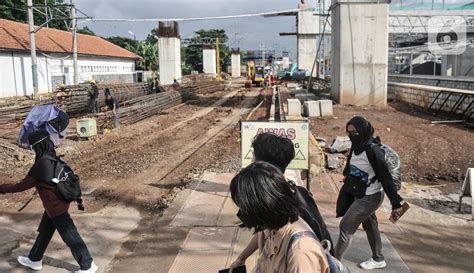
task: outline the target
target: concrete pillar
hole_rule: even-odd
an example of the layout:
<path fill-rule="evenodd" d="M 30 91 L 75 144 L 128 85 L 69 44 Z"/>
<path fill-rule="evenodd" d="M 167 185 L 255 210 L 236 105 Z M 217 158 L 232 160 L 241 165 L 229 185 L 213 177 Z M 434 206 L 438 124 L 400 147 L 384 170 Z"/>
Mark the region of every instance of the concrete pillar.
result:
<path fill-rule="evenodd" d="M 282 63 L 283 69 L 289 69 L 290 67 L 290 60 L 288 56 L 282 58 Z"/>
<path fill-rule="evenodd" d="M 238 48 L 234 49 L 232 49 L 231 60 L 231 73 L 232 77 L 236 78 L 241 77 L 241 60 L 240 49 Z"/>
<path fill-rule="evenodd" d="M 215 75 L 217 74 L 216 63 L 216 49 L 211 45 L 204 45 L 203 48 L 203 72 Z"/>
<path fill-rule="evenodd" d="M 165 85 L 168 84 L 172 84 L 174 79 L 179 79 L 182 77 L 181 64 L 181 47 L 180 40 L 178 22 L 159 22 L 159 39 L 158 43 L 159 51 L 159 63 L 160 83 Z"/>
<path fill-rule="evenodd" d="M 316 39 L 318 33 L 319 35 L 319 26 L 320 20 L 318 15 L 314 15 L 315 11 L 311 10 L 303 10 L 308 7 L 304 4 L 300 4 L 300 10 L 297 17 L 297 58 L 298 68 L 310 71 L 312 69 L 313 63 L 316 57 L 317 50 Z M 317 74 L 315 69 L 313 75 Z"/>
<path fill-rule="evenodd" d="M 377 3 L 371 0 L 359 0 L 355 3 L 344 0 L 332 0 L 333 7 L 331 11 L 332 29 L 332 74 L 331 91 L 333 99 L 344 105 L 350 104 L 355 105 L 374 105 L 385 106 L 387 102 L 387 81 L 388 59 L 388 24 L 389 0 L 381 0 Z"/>
<path fill-rule="evenodd" d="M 282 61 L 282 68 L 284 69 L 288 69 L 290 68 L 290 64 L 289 53 L 286 51 L 283 52 Z"/>

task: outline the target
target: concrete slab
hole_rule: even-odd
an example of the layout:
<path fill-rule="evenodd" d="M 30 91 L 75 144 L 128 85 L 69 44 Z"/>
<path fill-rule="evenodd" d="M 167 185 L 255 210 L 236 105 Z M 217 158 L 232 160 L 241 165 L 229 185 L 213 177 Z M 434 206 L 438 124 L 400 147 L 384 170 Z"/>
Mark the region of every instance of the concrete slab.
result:
<path fill-rule="evenodd" d="M 367 240 L 366 233 L 362 230 L 359 229 L 355 234 L 351 245 L 342 262 L 351 270 L 351 273 L 363 273 L 368 271 L 361 269 L 358 265 L 360 262 L 368 260 L 372 256 L 369 244 Z M 387 268 L 381 269 L 371 270 L 371 272 L 405 273 L 409 273 L 411 272 L 408 267 L 403 261 L 390 242 L 384 234 L 382 234 L 383 254 L 387 264 Z M 338 228 L 330 227 L 330 232 L 335 244 L 339 234 Z"/>
<path fill-rule="evenodd" d="M 216 175 L 205 173 L 201 181 L 188 198 L 185 204 L 169 226 L 182 226 L 180 227 L 189 226 L 216 226 L 219 219 L 220 211 L 221 211 L 228 194 L 228 185 L 230 182 L 230 175 Z"/>
<path fill-rule="evenodd" d="M 95 262 L 99 267 L 99 272 L 105 272 L 105 268 L 114 258 L 119 251 L 122 243 L 126 241 L 130 232 L 135 229 L 138 223 L 141 218 L 137 210 L 132 208 L 116 207 L 107 207 L 95 213 L 77 213 L 71 209 L 71 214 L 77 228 L 87 245 L 93 257 Z M 9 272 L 22 273 L 31 271 L 17 264 L 16 257 L 20 255 L 27 255 L 37 235 L 36 230 L 39 220 L 33 225 L 20 221 L 16 222 L 11 219 L 0 219 L 5 221 L 5 223 L 10 223 L 8 227 L 21 232 L 2 233 L 2 239 L 6 233 L 18 243 L 14 244 L 10 239 L 8 244 L 2 244 L 2 254 L 0 260 L 0 272 Z M 46 251 L 43 261 L 43 271 L 52 273 L 78 270 L 78 266 L 76 262 L 73 258 L 68 247 L 63 242 L 58 233 L 55 234 Z M 35 216 L 39 219 L 42 216 L 39 214 Z M 6 215 L 1 218 L 11 218 Z M 7 245 L 11 247 L 7 252 Z"/>
<path fill-rule="evenodd" d="M 288 116 L 301 116 L 301 102 L 297 99 L 288 99 L 287 102 L 288 107 L 287 108 L 288 112 Z"/>
<path fill-rule="evenodd" d="M 320 105 L 321 117 L 329 116 L 333 116 L 333 104 L 332 100 L 319 100 Z"/>
<path fill-rule="evenodd" d="M 225 250 L 207 250 L 185 251 L 180 251 L 178 255 L 169 272 L 170 273 L 185 273 L 183 272 L 202 273 L 217 272 L 220 270 L 225 268 L 230 251 L 230 249 Z"/>
<path fill-rule="evenodd" d="M 320 103 L 317 101 L 312 100 L 310 101 L 305 101 L 303 104 L 303 110 L 304 116 L 309 117 L 318 117 L 321 115 L 320 108 Z"/>
<path fill-rule="evenodd" d="M 198 250 L 210 250 L 229 249 L 233 242 L 235 235 L 237 227 L 197 227 L 191 229 L 186 239 L 181 248 L 181 250 L 187 251 Z"/>

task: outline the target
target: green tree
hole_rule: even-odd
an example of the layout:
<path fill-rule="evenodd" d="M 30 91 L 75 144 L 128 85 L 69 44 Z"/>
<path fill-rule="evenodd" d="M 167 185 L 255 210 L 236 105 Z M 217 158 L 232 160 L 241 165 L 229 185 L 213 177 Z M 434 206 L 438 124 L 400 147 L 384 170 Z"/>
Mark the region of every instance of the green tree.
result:
<path fill-rule="evenodd" d="M 137 68 L 148 71 L 158 71 L 158 52 L 156 43 L 149 43 L 145 41 L 138 41 L 135 46 L 129 45 L 126 49 L 133 52 L 141 57 L 137 62 Z"/>
<path fill-rule="evenodd" d="M 0 18 L 11 20 L 24 23 L 27 23 L 28 20 L 27 15 L 27 0 L 0 0 Z M 64 5 L 64 0 L 46 0 L 46 5 L 52 9 L 48 9 L 48 15 L 51 10 L 50 18 L 52 14 L 53 19 L 48 22 L 48 27 L 64 30 L 68 30 L 66 25 L 70 20 L 66 18 L 64 14 L 60 13 L 70 14 L 68 12 L 69 7 L 60 5 Z M 44 13 L 34 11 L 34 19 L 35 25 L 43 25 L 46 21 L 45 8 L 45 0 L 33 0 L 33 5 Z M 55 6 L 55 8 L 51 7 Z M 65 24 L 64 18 L 66 22 Z"/>
<path fill-rule="evenodd" d="M 126 37 L 117 36 L 113 36 L 113 37 L 104 38 L 108 41 L 123 48 L 129 48 L 127 47 L 135 48 L 137 43 L 138 42 L 134 40 Z"/>
<path fill-rule="evenodd" d="M 190 39 L 190 44 L 182 49 L 182 59 L 184 63 L 183 70 L 184 75 L 188 74 L 193 70 L 197 71 L 202 72 L 203 68 L 202 61 L 203 56 L 202 53 L 203 49 L 202 40 L 207 38 L 214 39 L 219 36 L 220 42 L 219 48 L 220 52 L 220 61 L 221 71 L 226 71 L 231 62 L 231 53 L 229 48 L 227 44 L 225 43 L 228 39 L 228 37 L 223 29 L 214 29 L 206 30 L 202 29 L 195 32 L 195 36 Z"/>
<path fill-rule="evenodd" d="M 154 44 L 152 43 L 157 43 L 157 41 L 156 37 L 159 37 L 159 28 L 155 28 L 151 30 L 146 39 L 146 42 L 149 43 Z"/>
<path fill-rule="evenodd" d="M 90 28 L 86 26 L 81 29 L 78 29 L 77 32 L 78 33 L 89 35 L 96 36 L 95 32 L 90 29 Z"/>

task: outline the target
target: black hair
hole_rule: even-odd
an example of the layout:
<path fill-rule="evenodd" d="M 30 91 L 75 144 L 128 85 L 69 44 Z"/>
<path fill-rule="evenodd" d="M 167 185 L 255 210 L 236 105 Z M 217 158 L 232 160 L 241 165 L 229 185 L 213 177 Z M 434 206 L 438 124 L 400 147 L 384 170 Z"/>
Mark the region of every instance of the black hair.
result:
<path fill-rule="evenodd" d="M 281 171 L 284 172 L 289 164 L 293 159 L 295 155 L 295 152 L 293 142 L 287 138 L 277 136 L 273 134 L 267 133 L 263 133 L 256 136 L 252 142 L 252 146 L 254 149 L 254 153 L 256 161 L 263 161 L 268 162 L 280 168 Z"/>
<path fill-rule="evenodd" d="M 106 95 L 104 96 L 111 95 L 110 92 L 109 88 L 105 88 L 104 94 Z"/>
<path fill-rule="evenodd" d="M 276 230 L 281 228 L 287 224 L 297 221 L 299 214 L 298 205 L 293 192 L 282 173 L 277 167 L 269 163 L 260 161 L 251 164 L 239 172 L 232 180 L 230 184 L 230 189 L 232 200 L 239 208 L 239 214 L 248 220 L 248 224 L 244 222 L 240 227 L 254 228 L 255 232 L 261 231 L 267 229 Z"/>

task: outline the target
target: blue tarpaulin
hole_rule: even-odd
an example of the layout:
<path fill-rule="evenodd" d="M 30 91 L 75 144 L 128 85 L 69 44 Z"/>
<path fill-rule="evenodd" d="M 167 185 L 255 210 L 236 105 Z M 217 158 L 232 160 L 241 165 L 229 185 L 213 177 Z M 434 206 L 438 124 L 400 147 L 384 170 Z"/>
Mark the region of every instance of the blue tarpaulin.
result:
<path fill-rule="evenodd" d="M 69 116 L 64 112 L 54 105 L 42 105 L 33 107 L 27 117 L 23 123 L 18 140 L 19 145 L 28 145 L 28 134 L 34 131 L 39 130 L 46 130 L 51 136 L 52 140 L 56 146 L 60 144 L 66 135 L 66 129 L 69 122 Z"/>

